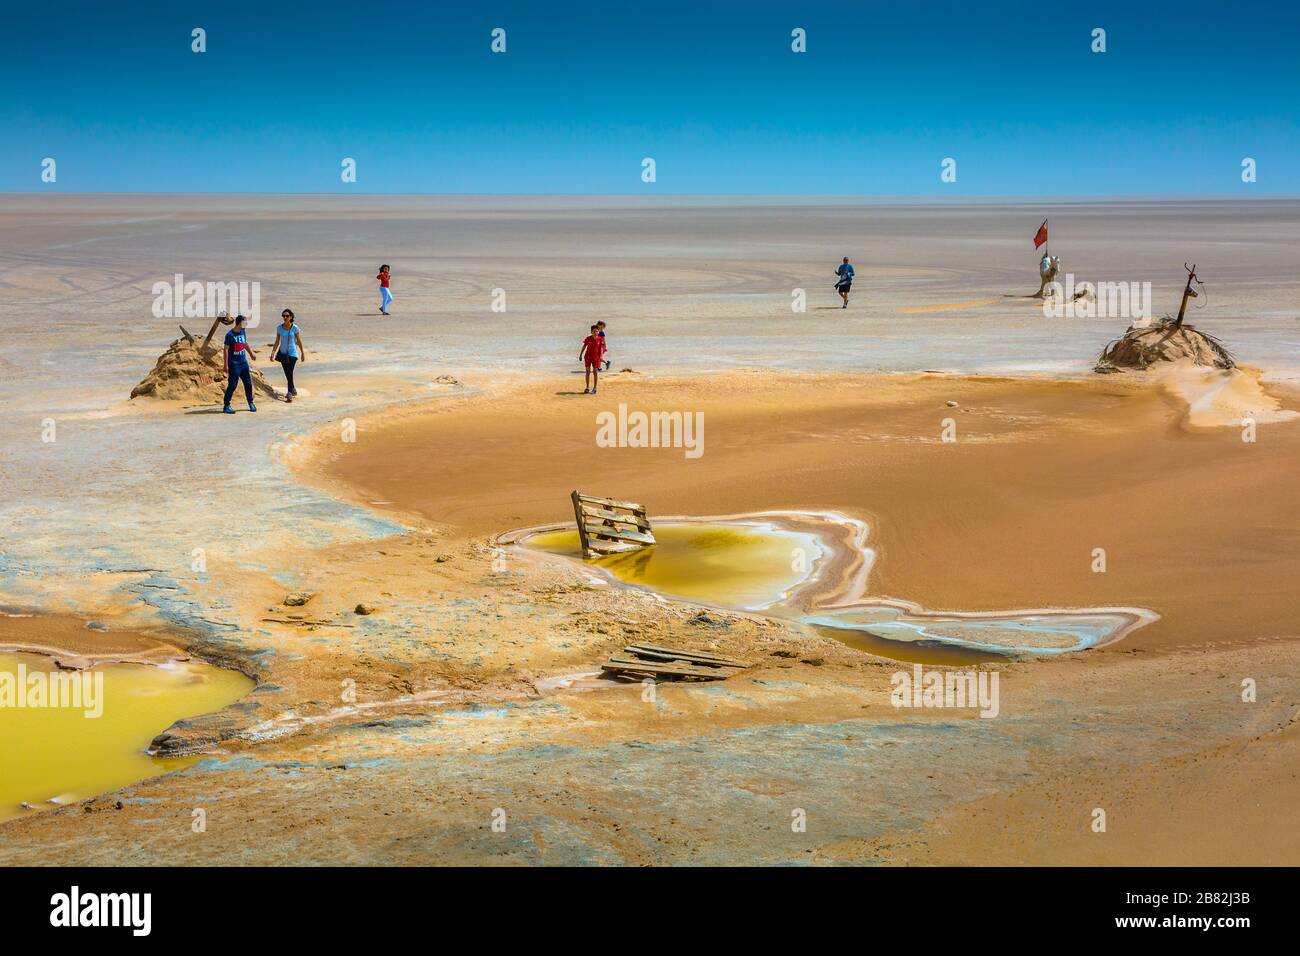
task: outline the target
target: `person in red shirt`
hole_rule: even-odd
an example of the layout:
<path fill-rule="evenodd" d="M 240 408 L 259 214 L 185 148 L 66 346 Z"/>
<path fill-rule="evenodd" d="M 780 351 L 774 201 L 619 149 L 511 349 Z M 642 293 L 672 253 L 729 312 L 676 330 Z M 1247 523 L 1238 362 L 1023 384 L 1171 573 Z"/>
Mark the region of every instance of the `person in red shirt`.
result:
<path fill-rule="evenodd" d="M 392 302 L 392 295 L 390 289 L 390 282 L 391 278 L 389 265 L 385 264 L 380 267 L 379 273 L 376 277 L 380 284 L 381 301 L 380 308 L 380 313 L 384 315 L 388 315 L 387 307 Z"/>
<path fill-rule="evenodd" d="M 600 335 L 597 325 L 591 325 L 590 333 L 583 341 L 580 359 L 584 362 L 585 372 L 584 382 L 585 386 L 583 394 L 597 394 L 598 377 L 605 351 L 604 340 Z"/>

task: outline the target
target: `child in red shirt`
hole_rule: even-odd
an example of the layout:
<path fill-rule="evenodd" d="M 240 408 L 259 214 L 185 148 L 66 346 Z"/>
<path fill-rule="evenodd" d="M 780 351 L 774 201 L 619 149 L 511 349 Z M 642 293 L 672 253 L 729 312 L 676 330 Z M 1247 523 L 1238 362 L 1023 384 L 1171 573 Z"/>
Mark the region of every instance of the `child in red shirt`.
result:
<path fill-rule="evenodd" d="M 591 325 L 590 334 L 584 339 L 579 358 L 584 362 L 585 372 L 584 382 L 585 386 L 583 394 L 596 394 L 598 378 L 605 350 L 604 339 L 600 336 L 597 325 Z"/>

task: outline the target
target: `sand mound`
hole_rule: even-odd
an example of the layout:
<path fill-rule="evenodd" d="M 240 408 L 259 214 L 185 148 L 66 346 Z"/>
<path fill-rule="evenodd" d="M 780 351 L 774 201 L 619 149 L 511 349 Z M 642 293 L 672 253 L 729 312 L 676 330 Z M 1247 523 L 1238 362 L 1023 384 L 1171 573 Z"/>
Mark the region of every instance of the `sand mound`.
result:
<path fill-rule="evenodd" d="M 182 328 L 182 337 L 175 339 L 157 361 L 153 369 L 131 392 L 131 398 L 146 397 L 168 400 L 186 400 L 217 403 L 223 400 L 226 377 L 222 364 L 222 347 L 202 343 Z M 265 380 L 259 370 L 253 368 L 251 373 L 255 392 L 274 397 L 275 391 Z M 242 397 L 242 383 L 237 394 Z"/>
<path fill-rule="evenodd" d="M 1218 339 L 1189 325 L 1176 326 L 1170 320 L 1148 327 L 1130 327 L 1121 338 L 1109 344 L 1103 351 L 1095 367 L 1095 372 L 1104 373 L 1131 369 L 1144 370 L 1158 363 L 1173 362 L 1188 363 L 1195 366 L 1230 369 L 1236 366 L 1232 356 Z"/>

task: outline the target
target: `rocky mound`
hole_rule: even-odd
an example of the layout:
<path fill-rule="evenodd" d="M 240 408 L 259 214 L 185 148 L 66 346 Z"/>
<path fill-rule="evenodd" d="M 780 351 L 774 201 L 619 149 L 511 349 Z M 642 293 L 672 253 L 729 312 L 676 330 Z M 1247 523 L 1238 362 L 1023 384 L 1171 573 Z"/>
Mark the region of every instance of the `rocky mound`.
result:
<path fill-rule="evenodd" d="M 182 336 L 171 343 L 169 347 L 158 359 L 153 369 L 131 392 L 131 398 L 146 397 L 168 400 L 185 400 L 217 403 L 222 401 L 227 378 L 222 365 L 222 347 L 197 340 L 182 327 Z M 259 370 L 253 368 L 251 372 L 255 393 L 273 397 L 276 391 L 267 383 Z M 242 398 L 242 384 L 236 396 Z"/>
<path fill-rule="evenodd" d="M 1235 366 L 1235 361 L 1224 345 L 1216 338 L 1189 325 L 1179 325 L 1167 319 L 1157 324 L 1145 327 L 1130 327 L 1121 338 L 1112 342 L 1104 349 L 1097 362 L 1095 371 L 1100 373 L 1146 369 L 1158 363 L 1173 362 L 1185 362 L 1197 366 L 1230 369 Z"/>

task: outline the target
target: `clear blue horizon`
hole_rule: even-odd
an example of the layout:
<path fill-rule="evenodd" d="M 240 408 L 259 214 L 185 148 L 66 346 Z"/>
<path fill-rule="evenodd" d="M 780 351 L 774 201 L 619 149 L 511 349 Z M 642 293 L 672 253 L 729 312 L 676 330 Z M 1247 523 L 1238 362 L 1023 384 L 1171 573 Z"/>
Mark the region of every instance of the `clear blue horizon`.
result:
<path fill-rule="evenodd" d="M 0 80 L 11 94 L 0 105 L 0 192 L 47 192 L 857 196 L 966 200 L 1052 196 L 1268 198 L 1300 193 L 1300 10 L 1247 3 L 1003 3 L 988 7 L 952 2 L 889 5 L 678 2 L 621 10 L 595 3 L 457 5 L 395 2 L 372 8 L 336 2 L 232 3 L 57 3 L 7 10 L 0 42 Z M 791 52 L 791 30 L 806 29 L 807 53 Z M 206 29 L 207 53 L 190 51 L 194 27 Z M 491 30 L 506 30 L 506 53 L 491 52 Z M 343 158 L 356 160 L 356 183 L 340 180 Z M 46 156 L 58 163 L 55 183 L 40 179 Z M 1257 163 L 1257 182 L 1242 182 L 1242 159 Z M 956 160 L 956 181 L 941 182 L 941 162 Z M 655 159 L 656 182 L 641 181 L 644 157 Z M 1106 30 L 1106 53 L 1091 52 L 1096 27 Z"/>

